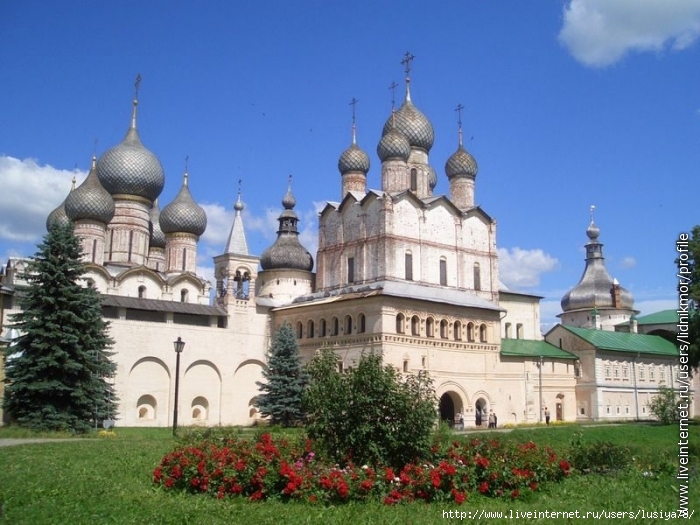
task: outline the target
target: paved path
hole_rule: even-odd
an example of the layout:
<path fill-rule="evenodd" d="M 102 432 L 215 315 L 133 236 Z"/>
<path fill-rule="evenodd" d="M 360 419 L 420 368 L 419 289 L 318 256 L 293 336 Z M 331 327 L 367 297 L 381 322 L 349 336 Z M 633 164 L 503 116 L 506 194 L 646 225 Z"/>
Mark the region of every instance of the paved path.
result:
<path fill-rule="evenodd" d="M 40 443 L 57 442 L 80 441 L 86 441 L 85 439 L 69 438 L 0 438 L 0 447 L 14 446 L 18 445 Z"/>

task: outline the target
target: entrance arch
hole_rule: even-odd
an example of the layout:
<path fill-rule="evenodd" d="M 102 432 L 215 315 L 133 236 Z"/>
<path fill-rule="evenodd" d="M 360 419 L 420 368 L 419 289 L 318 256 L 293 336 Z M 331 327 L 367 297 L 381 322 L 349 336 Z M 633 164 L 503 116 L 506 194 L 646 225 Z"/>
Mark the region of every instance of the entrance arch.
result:
<path fill-rule="evenodd" d="M 488 402 L 484 397 L 479 397 L 476 401 L 474 406 L 475 410 L 475 422 L 476 426 L 481 426 L 484 424 L 488 424 Z"/>
<path fill-rule="evenodd" d="M 448 391 L 443 394 L 440 398 L 439 406 L 440 418 L 441 421 L 447 421 L 451 426 L 454 425 L 456 415 L 463 412 L 463 407 L 461 397 L 456 392 Z"/>

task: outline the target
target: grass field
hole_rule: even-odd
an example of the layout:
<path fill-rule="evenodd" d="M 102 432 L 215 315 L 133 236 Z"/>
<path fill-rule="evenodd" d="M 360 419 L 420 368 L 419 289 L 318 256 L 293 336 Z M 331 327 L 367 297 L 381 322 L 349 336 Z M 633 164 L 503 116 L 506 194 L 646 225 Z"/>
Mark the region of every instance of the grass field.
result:
<path fill-rule="evenodd" d="M 543 487 L 541 492 L 528 495 L 525 500 L 495 500 L 471 493 L 463 506 L 417 503 L 395 506 L 376 504 L 352 504 L 328 507 L 276 502 L 251 503 L 234 499 L 218 500 L 209 496 L 196 496 L 167 492 L 153 487 L 152 473 L 162 456 L 177 446 L 169 429 L 117 429 L 114 438 L 77 438 L 67 441 L 0 447 L 0 503 L 3 509 L 0 523 L 55 524 L 312 524 L 427 524 L 460 521 L 443 517 L 443 511 L 456 510 L 475 513 L 482 511 L 510 513 L 547 510 L 570 511 L 672 511 L 678 508 L 677 480 L 678 427 L 626 424 L 587 427 L 571 426 L 515 430 L 509 433 L 491 433 L 499 439 L 536 442 L 564 453 L 576 440 L 591 444 L 603 441 L 615 443 L 629 449 L 633 467 L 621 471 L 603 474 L 574 475 L 558 484 Z M 700 447 L 700 426 L 694 425 L 692 431 L 694 473 L 691 479 L 691 502 L 700 508 L 700 480 L 697 454 Z M 0 428 L 0 438 L 37 437 L 15 429 Z M 540 520 L 527 519 L 525 523 L 548 523 L 554 521 L 544 518 Z M 669 521 L 650 519 L 640 523 L 673 523 Z M 488 523 L 501 520 L 473 519 L 467 521 Z M 635 520 L 615 519 L 616 524 Z"/>

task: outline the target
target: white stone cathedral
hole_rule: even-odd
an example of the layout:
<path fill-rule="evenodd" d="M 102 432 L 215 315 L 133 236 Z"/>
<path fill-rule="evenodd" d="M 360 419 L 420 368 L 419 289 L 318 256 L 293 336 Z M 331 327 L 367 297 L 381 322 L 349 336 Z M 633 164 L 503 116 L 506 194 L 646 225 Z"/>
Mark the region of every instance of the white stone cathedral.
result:
<path fill-rule="evenodd" d="M 585 357 L 540 334 L 539 297 L 507 290 L 499 282 L 495 220 L 474 202 L 477 162 L 463 147 L 460 126 L 456 151 L 444 162 L 450 195 L 434 195 L 438 175 L 428 159 L 435 135 L 431 122 L 413 103 L 410 92 L 410 57 L 406 59 L 405 101 L 387 118 L 377 150 L 381 173 L 381 189 L 367 188 L 370 157 L 357 143 L 354 118 L 351 145 L 339 156 L 340 202 L 329 201 L 319 215 L 319 244 L 314 273 L 314 257 L 300 244 L 291 181 L 283 198 L 277 240 L 260 256 L 249 254 L 242 216 L 243 205 L 239 189 L 231 232 L 223 253 L 214 258 L 216 287 L 196 274 L 197 241 L 207 227 L 206 215 L 189 192 L 187 167 L 178 196 L 159 212 L 158 198 L 166 181 L 158 158 L 141 144 L 137 128 L 137 99 L 125 139 L 93 162 L 89 177 L 48 217 L 47 224 L 72 220 L 83 247 L 87 278 L 102 293 L 104 317 L 109 320 L 117 371 L 113 381 L 120 400 L 113 411 L 119 426 L 171 426 L 173 421 L 176 358 L 172 342 L 179 337 L 186 342 L 180 369 L 178 419 L 181 425 L 250 425 L 259 420 L 256 399 L 272 334 L 285 322 L 294 327 L 304 361 L 324 346 L 335 350 L 341 371 L 354 366 L 362 352 L 377 352 L 404 374 L 427 370 L 435 385 L 441 419 L 473 426 L 494 410 L 500 424 L 540 421 L 547 406 L 556 420 L 590 419 L 595 402 L 579 393 Z M 11 305 L 5 315 L 19 308 L 21 260 L 11 261 L 3 271 L 3 292 Z M 562 321 L 591 312 L 590 305 L 572 290 L 563 303 Z M 631 295 L 620 288 L 615 316 L 633 313 Z M 597 257 L 593 246 L 588 258 Z"/>

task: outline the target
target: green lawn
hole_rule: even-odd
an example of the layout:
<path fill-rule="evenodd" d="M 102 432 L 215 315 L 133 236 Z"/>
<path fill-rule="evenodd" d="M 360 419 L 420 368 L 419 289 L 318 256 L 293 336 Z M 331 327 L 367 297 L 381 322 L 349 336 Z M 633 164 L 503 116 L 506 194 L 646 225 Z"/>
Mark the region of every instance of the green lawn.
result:
<path fill-rule="evenodd" d="M 150 475 L 162 456 L 176 446 L 169 429 L 117 429 L 115 438 L 79 438 L 66 442 L 31 444 L 0 448 L 0 502 L 3 508 L 0 523 L 55 524 L 130 524 L 265 524 L 341 523 L 412 524 L 446 523 L 442 511 L 456 510 L 471 512 L 487 511 L 518 512 L 553 510 L 568 511 L 635 511 L 641 508 L 650 511 L 673 511 L 678 505 L 676 474 L 678 427 L 627 424 L 595 427 L 569 426 L 515 430 L 510 433 L 490 433 L 499 439 L 536 442 L 564 452 L 576 438 L 587 443 L 609 441 L 627 447 L 634 460 L 634 467 L 619 473 L 576 475 L 518 501 L 488 499 L 472 493 L 463 506 L 418 503 L 389 507 L 378 504 L 352 504 L 335 507 L 314 506 L 273 502 L 255 503 L 231 499 L 217 500 L 211 497 L 178 494 L 154 488 Z M 691 484 L 691 502 L 700 503 L 700 478 L 697 473 L 700 427 L 692 426 L 692 436 L 695 471 Z M 0 428 L 0 437 L 19 437 L 17 430 Z M 528 523 L 547 523 L 553 520 L 524 520 Z M 651 519 L 642 523 L 673 523 Z M 615 524 L 634 520 L 616 519 Z"/>

